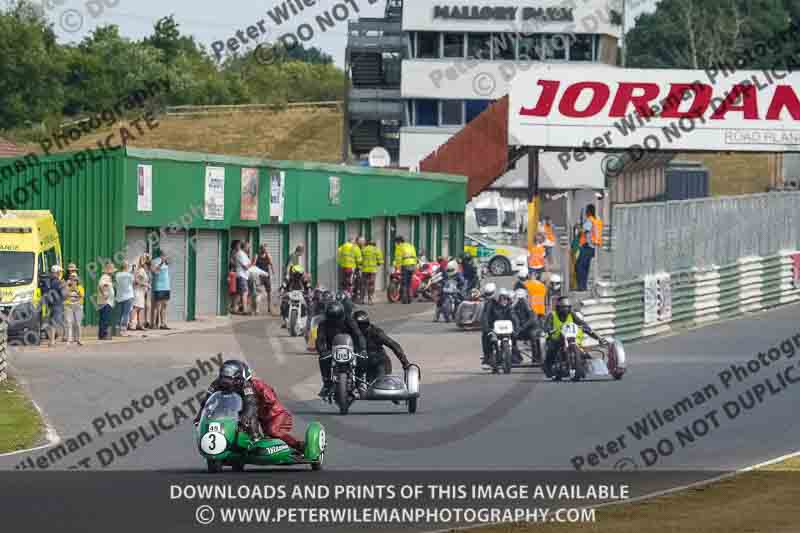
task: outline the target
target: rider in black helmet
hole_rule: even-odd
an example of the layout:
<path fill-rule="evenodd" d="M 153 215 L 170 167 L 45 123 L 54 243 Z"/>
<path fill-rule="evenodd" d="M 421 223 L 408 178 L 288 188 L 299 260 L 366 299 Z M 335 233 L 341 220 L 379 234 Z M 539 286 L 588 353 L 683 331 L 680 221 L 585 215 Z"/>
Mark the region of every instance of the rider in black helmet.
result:
<path fill-rule="evenodd" d="M 558 353 L 561 341 L 561 328 L 564 323 L 568 322 L 572 322 L 581 328 L 584 333 L 604 344 L 608 341 L 595 333 L 584 319 L 583 315 L 580 312 L 574 311 L 570 300 L 567 296 L 562 296 L 557 299 L 555 310 L 546 316 L 544 328 L 548 334 L 547 345 L 547 353 L 543 371 L 547 377 L 552 377 L 552 365 Z"/>
<path fill-rule="evenodd" d="M 367 381 L 371 381 L 385 374 L 390 374 L 392 370 L 391 360 L 386 352 L 385 347 L 389 347 L 401 363 L 404 369 L 409 368 L 410 363 L 401 346 L 380 328 L 370 322 L 369 314 L 363 310 L 359 310 L 354 313 L 354 319 L 365 337 L 369 360 L 359 370 L 366 373 Z"/>
<path fill-rule="evenodd" d="M 244 403 L 244 408 L 240 417 L 240 423 L 251 435 L 255 435 L 260 427 L 258 420 L 258 404 L 257 397 L 252 394 L 245 394 L 245 390 L 253 376 L 253 372 L 245 362 L 237 360 L 226 360 L 220 368 L 219 375 L 210 385 L 204 398 L 201 402 L 194 421 L 199 422 L 202 410 L 208 398 L 217 391 L 236 392 L 242 396 Z"/>
<path fill-rule="evenodd" d="M 340 334 L 348 334 L 351 338 L 356 352 L 361 353 L 366 350 L 366 342 L 363 334 L 351 315 L 347 314 L 343 304 L 337 301 L 329 304 L 326 309 L 323 321 L 319 323 L 316 344 L 316 348 L 319 355 L 319 365 L 323 386 L 319 394 L 323 398 L 328 396 L 333 385 L 331 378 L 331 361 L 329 357 L 333 344 L 333 338 Z"/>

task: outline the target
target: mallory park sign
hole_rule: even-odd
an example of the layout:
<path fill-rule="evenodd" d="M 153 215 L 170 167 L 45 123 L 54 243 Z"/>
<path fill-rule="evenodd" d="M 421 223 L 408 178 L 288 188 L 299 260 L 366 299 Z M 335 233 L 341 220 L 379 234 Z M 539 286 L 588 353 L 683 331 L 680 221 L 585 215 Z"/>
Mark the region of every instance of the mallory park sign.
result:
<path fill-rule="evenodd" d="M 533 7 L 493 6 L 435 5 L 433 19 L 453 20 L 486 21 L 529 21 L 533 20 L 543 22 L 574 22 L 574 8 L 556 7 Z"/>

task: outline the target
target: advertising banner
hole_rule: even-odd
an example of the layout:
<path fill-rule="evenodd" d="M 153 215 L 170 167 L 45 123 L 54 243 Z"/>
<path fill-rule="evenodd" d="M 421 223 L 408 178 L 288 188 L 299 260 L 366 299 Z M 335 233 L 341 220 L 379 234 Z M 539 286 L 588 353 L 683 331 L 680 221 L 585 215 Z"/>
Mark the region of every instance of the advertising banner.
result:
<path fill-rule="evenodd" d="M 712 67 L 707 71 L 615 68 L 576 69 L 572 66 L 549 65 L 544 69 L 521 73 L 512 81 L 509 112 L 509 144 L 561 148 L 580 147 L 582 155 L 611 150 L 747 151 L 774 152 L 800 151 L 800 74 L 779 69 L 717 73 Z"/>
<path fill-rule="evenodd" d="M 240 220 L 250 220 L 254 221 L 258 220 L 258 194 L 259 190 L 258 173 L 258 169 L 254 168 L 243 168 L 241 171 L 241 199 Z"/>
<path fill-rule="evenodd" d="M 663 273 L 654 275 L 647 275 L 644 279 L 644 321 L 645 325 L 650 325 L 671 320 L 672 314 L 671 278 L 669 274 Z"/>
<path fill-rule="evenodd" d="M 144 212 L 152 212 L 152 165 L 137 165 L 137 211 Z"/>
<path fill-rule="evenodd" d="M 282 171 L 278 172 L 274 172 L 270 177 L 270 204 L 269 209 L 271 221 L 274 223 L 282 223 L 284 218 L 283 213 L 285 180 L 285 172 Z"/>
<path fill-rule="evenodd" d="M 340 205 L 341 181 L 339 177 L 331 176 L 329 179 L 329 201 L 330 205 Z"/>
<path fill-rule="evenodd" d="M 224 197 L 225 169 L 221 167 L 206 167 L 205 186 L 205 220 L 224 220 Z"/>

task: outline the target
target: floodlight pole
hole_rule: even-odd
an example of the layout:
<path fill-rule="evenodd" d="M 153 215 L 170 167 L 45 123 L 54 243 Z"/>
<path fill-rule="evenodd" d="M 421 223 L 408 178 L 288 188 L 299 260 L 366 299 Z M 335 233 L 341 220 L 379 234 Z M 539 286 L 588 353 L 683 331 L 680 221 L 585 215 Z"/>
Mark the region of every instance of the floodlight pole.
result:
<path fill-rule="evenodd" d="M 540 213 L 539 166 L 539 147 L 529 147 L 528 152 L 528 189 L 527 193 L 528 205 L 528 218 L 527 239 L 529 251 L 533 247 L 535 240 L 535 236 L 538 231 L 538 225 Z"/>

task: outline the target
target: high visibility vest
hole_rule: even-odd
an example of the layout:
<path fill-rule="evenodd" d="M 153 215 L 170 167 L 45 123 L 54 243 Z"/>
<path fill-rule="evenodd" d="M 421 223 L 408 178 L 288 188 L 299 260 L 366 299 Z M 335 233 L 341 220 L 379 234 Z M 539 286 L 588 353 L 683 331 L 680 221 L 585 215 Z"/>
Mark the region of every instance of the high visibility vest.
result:
<path fill-rule="evenodd" d="M 337 263 L 340 268 L 355 268 L 357 265 L 356 253 L 355 252 L 356 245 L 350 242 L 346 242 L 338 248 L 337 259 Z"/>
<path fill-rule="evenodd" d="M 546 299 L 548 291 L 546 285 L 536 280 L 530 280 L 524 283 L 527 290 L 532 311 L 539 316 L 544 316 L 546 312 Z"/>
<path fill-rule="evenodd" d="M 548 241 L 554 245 L 555 245 L 556 241 L 556 240 L 553 228 L 551 224 L 543 224 L 543 228 L 547 241 Z"/>
<path fill-rule="evenodd" d="M 529 268 L 540 269 L 545 268 L 545 249 L 544 245 L 535 245 L 529 248 L 528 260 L 528 264 Z"/>
<path fill-rule="evenodd" d="M 602 246 L 602 235 L 603 225 L 602 221 L 598 218 L 590 215 L 589 220 L 592 222 L 591 239 L 594 246 Z M 581 230 L 579 243 L 582 247 L 586 242 L 585 232 Z"/>
<path fill-rule="evenodd" d="M 379 266 L 383 264 L 383 256 L 380 250 L 375 245 L 367 245 L 363 250 L 363 257 L 362 270 L 366 273 L 373 273 L 377 272 Z"/>
<path fill-rule="evenodd" d="M 395 267 L 405 266 L 406 267 L 412 267 L 417 266 L 417 255 L 415 247 L 409 243 L 401 243 L 396 246 L 394 263 Z"/>
<path fill-rule="evenodd" d="M 572 312 L 568 315 L 566 320 L 562 322 L 556 312 L 553 312 L 553 330 L 550 334 L 550 338 L 554 340 L 560 339 L 561 335 L 561 329 L 565 323 L 574 323 Z M 583 328 L 578 329 L 577 341 L 579 345 L 582 345 L 584 336 Z"/>

